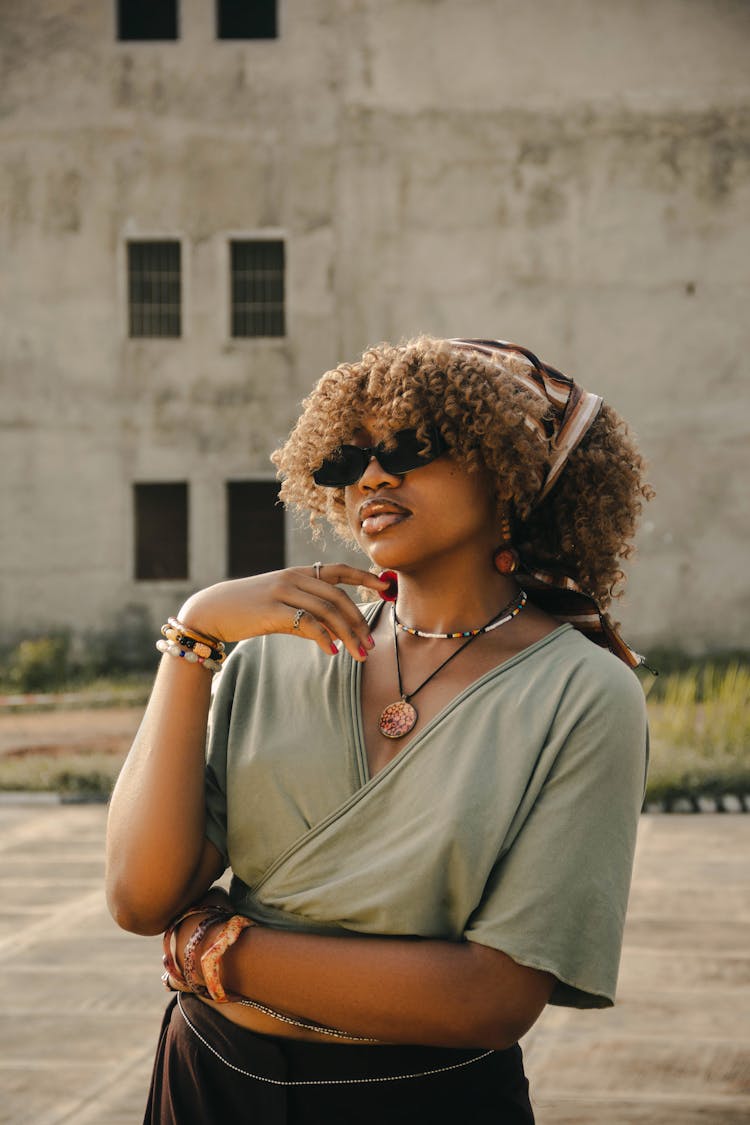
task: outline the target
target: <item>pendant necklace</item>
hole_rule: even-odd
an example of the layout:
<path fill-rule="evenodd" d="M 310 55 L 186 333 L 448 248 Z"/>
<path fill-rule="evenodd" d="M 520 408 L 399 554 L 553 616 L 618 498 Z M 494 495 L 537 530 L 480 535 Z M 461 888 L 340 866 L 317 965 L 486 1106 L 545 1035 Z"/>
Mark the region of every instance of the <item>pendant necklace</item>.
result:
<path fill-rule="evenodd" d="M 408 693 L 403 690 L 398 644 L 398 622 L 394 605 L 392 614 L 397 675 L 400 699 L 386 706 L 379 718 L 379 731 L 388 739 L 398 739 L 403 737 L 413 729 L 418 719 L 418 713 L 411 701 L 426 685 L 470 644 L 483 634 L 513 619 L 526 606 L 527 594 L 521 591 L 511 604 L 512 608 L 506 607 L 492 617 L 486 625 L 478 629 L 455 634 L 424 634 L 414 629 L 414 636 L 436 636 L 443 639 L 451 639 L 464 636 L 468 638 L 453 652 L 415 689 Z"/>

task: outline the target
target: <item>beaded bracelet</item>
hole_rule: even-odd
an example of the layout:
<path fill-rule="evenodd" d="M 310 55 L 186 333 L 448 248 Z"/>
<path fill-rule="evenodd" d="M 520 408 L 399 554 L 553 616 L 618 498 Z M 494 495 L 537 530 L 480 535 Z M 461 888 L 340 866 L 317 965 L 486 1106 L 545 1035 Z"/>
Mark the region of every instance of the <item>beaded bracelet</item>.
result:
<path fill-rule="evenodd" d="M 213 673 L 220 671 L 225 655 L 223 653 L 220 659 L 215 659 L 197 655 L 194 651 L 184 648 L 177 644 L 164 640 L 158 640 L 156 643 L 156 649 L 165 654 L 178 658 L 184 659 L 189 663 L 195 663 L 200 664 L 209 671 Z"/>
<path fill-rule="evenodd" d="M 209 634 L 205 634 L 170 617 L 167 622 L 161 628 L 160 632 L 167 640 L 195 652 L 199 656 L 221 660 L 225 657 L 225 643 Z"/>
<path fill-rule="evenodd" d="M 223 926 L 217 938 L 200 959 L 203 978 L 210 997 L 216 1002 L 225 1003 L 232 999 L 239 999 L 239 997 L 228 996 L 223 986 L 220 974 L 220 966 L 221 960 L 229 947 L 233 945 L 244 930 L 254 924 L 252 920 L 242 915 L 236 914 L 231 917 Z"/>
<path fill-rule="evenodd" d="M 203 642 L 197 640 L 186 634 L 181 634 L 177 631 L 163 627 L 162 631 L 168 642 L 173 643 L 194 653 L 198 657 L 215 659 L 220 662 L 226 658 L 223 650 L 215 649 Z"/>
<path fill-rule="evenodd" d="M 156 642 L 156 648 L 161 652 L 177 658 L 185 659 L 187 663 L 199 663 L 212 673 L 218 671 L 226 658 L 225 643 L 212 635 L 202 632 L 184 624 L 174 617 L 170 617 L 160 630 L 164 639 Z"/>
<path fill-rule="evenodd" d="M 195 652 L 199 656 L 220 660 L 225 657 L 225 643 L 206 634 L 202 634 L 181 623 L 171 617 L 166 624 L 161 627 L 161 633 L 169 641 Z"/>

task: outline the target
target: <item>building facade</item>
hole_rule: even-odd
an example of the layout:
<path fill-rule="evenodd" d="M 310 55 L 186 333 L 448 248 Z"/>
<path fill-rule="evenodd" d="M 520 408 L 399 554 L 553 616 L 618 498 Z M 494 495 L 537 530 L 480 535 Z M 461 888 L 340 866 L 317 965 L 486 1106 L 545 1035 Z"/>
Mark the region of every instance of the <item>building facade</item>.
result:
<path fill-rule="evenodd" d="M 0 614 L 7 635 L 110 629 L 133 613 L 157 624 L 195 588 L 237 574 L 342 554 L 335 545 L 317 546 L 277 508 L 269 454 L 287 434 L 302 398 L 320 372 L 377 340 L 420 333 L 513 338 L 610 400 L 632 423 L 650 460 L 658 497 L 646 514 L 629 593 L 617 610 L 634 642 L 703 650 L 746 646 L 750 587 L 744 562 L 748 552 L 748 205 L 750 201 L 750 9 L 739 0 L 665 0 L 658 4 L 581 0 L 530 7 L 498 0 L 297 0 L 241 5 L 195 0 L 167 3 L 30 0 L 0 6 L 0 152 L 1 351 Z"/>

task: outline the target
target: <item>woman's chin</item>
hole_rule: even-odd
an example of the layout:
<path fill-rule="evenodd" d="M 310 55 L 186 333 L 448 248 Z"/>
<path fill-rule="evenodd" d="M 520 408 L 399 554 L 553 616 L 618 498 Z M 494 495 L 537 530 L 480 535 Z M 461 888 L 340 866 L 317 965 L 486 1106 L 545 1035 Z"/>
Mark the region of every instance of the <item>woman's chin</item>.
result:
<path fill-rule="evenodd" d="M 369 546 L 363 548 L 368 557 L 376 568 L 381 571 L 386 570 L 397 570 L 401 569 L 399 556 L 393 551 L 388 552 L 377 548 L 374 549 Z"/>

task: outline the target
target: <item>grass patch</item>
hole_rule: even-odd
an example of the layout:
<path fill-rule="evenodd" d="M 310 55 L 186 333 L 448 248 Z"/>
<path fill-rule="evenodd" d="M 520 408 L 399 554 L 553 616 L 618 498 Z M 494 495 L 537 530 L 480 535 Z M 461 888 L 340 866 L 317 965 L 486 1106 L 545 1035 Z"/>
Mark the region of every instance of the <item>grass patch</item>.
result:
<path fill-rule="evenodd" d="M 145 705 L 148 700 L 154 680 L 154 672 L 144 672 L 84 679 L 69 678 L 59 688 L 52 692 L 30 693 L 43 696 L 43 701 L 37 704 L 28 701 L 28 697 L 20 704 L 9 702 L 22 695 L 14 685 L 0 676 L 0 700 L 4 697 L 0 711 L 17 710 L 19 706 L 26 712 L 44 709 L 65 709 L 69 707 L 132 706 Z"/>
<path fill-rule="evenodd" d="M 79 752 L 74 750 L 61 752 L 41 750 L 37 752 L 12 753 L 0 756 L 0 791 L 58 792 L 63 796 L 107 800 L 110 795 L 124 758 L 124 754 L 100 752 Z"/>
<path fill-rule="evenodd" d="M 700 795 L 713 796 L 750 794 L 750 667 L 735 663 L 727 666 L 708 665 L 665 677 L 657 697 L 649 699 L 649 716 L 652 740 L 652 752 L 647 793 L 647 800 L 670 803 L 679 798 L 694 798 Z"/>
<path fill-rule="evenodd" d="M 138 702 L 147 702 L 153 684 L 155 672 L 151 670 L 146 672 L 136 672 L 112 676 L 103 675 L 93 678 L 69 682 L 64 690 L 84 696 L 92 696 L 107 695 L 114 701 L 122 700 L 127 706 L 133 702 L 133 697 L 137 696 Z"/>
<path fill-rule="evenodd" d="M 733 667 L 750 670 L 750 651 L 726 650 L 699 658 L 674 649 L 649 647 L 647 656 L 648 664 L 659 672 L 658 677 L 654 678 L 649 697 L 663 699 L 676 674 L 696 679 L 698 693 L 700 697 L 704 680 L 710 684 L 715 678 Z"/>

